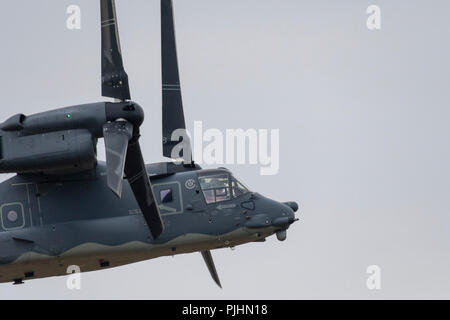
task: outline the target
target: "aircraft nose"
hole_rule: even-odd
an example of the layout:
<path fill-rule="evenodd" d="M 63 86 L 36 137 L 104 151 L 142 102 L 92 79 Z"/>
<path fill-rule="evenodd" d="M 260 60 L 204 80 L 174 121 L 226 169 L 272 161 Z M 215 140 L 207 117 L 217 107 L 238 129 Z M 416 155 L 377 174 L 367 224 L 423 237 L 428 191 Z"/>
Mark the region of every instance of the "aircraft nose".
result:
<path fill-rule="evenodd" d="M 291 201 L 289 202 L 284 202 L 284 204 L 291 208 L 294 212 L 297 212 L 299 208 L 299 206 L 297 202 Z"/>
<path fill-rule="evenodd" d="M 272 224 L 273 226 L 282 227 L 283 229 L 287 229 L 291 224 L 298 220 L 295 216 L 295 211 L 299 210 L 298 209 L 298 204 L 294 203 L 290 205 L 287 203 L 282 203 L 281 210 L 282 216 L 279 216 L 273 219 Z"/>
<path fill-rule="evenodd" d="M 295 212 L 299 210 L 299 205 L 295 202 L 285 202 L 283 203 L 282 203 L 285 209 L 283 209 L 283 216 L 278 218 L 274 219 L 272 225 L 281 228 L 281 230 L 277 231 L 276 234 L 278 240 L 282 241 L 286 240 L 287 236 L 287 230 L 291 224 L 299 220 L 295 217 Z M 286 216 L 286 210 L 290 210 L 289 211 Z"/>

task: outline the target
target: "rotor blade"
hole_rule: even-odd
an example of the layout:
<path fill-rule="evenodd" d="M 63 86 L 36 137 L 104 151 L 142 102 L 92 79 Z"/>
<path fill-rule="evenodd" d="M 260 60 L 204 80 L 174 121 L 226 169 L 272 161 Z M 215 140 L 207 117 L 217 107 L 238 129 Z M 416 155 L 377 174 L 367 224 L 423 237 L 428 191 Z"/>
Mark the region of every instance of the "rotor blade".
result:
<path fill-rule="evenodd" d="M 164 229 L 163 221 L 160 214 L 158 205 L 157 205 L 143 159 L 138 139 L 134 138 L 129 142 L 125 165 L 125 173 L 135 197 L 154 239 L 155 239 L 161 234 Z"/>
<path fill-rule="evenodd" d="M 101 27 L 102 49 L 102 96 L 109 97 L 121 100 L 129 100 L 130 96 L 128 76 L 124 69 L 120 44 L 118 29 L 117 18 L 114 0 L 100 0 L 101 12 Z"/>
<path fill-rule="evenodd" d="M 103 126 L 103 131 L 106 153 L 107 177 L 107 184 L 116 195 L 120 198 L 122 193 L 123 177 L 125 162 L 125 158 L 127 151 L 128 143 L 132 136 L 133 130 L 133 126 L 131 123 L 124 121 L 118 121 L 114 122 L 108 123 Z"/>
<path fill-rule="evenodd" d="M 201 251 L 201 253 L 209 271 L 213 279 L 217 285 L 221 288 L 222 288 L 218 274 L 213 260 L 211 252 L 209 250 L 207 251 Z"/>
<path fill-rule="evenodd" d="M 186 128 L 182 99 L 178 64 L 174 23 L 173 6 L 172 0 L 161 0 L 161 21 L 162 75 L 162 99 L 163 107 L 162 114 L 163 156 L 176 159 L 178 155 L 183 156 L 184 161 L 188 162 L 192 162 L 191 149 L 191 145 L 185 132 Z M 173 149 L 182 139 L 186 139 L 183 149 L 184 152 L 177 152 L 175 158 L 172 154 Z M 184 130 L 183 138 L 176 141 L 172 141 L 172 135 L 177 128 Z"/>

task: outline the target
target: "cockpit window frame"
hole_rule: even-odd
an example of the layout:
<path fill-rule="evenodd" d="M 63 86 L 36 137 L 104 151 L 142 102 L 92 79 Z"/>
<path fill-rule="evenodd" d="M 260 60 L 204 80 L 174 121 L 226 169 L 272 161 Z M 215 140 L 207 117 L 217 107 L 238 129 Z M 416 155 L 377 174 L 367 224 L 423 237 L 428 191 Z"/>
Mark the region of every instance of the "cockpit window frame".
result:
<path fill-rule="evenodd" d="M 235 199 L 237 199 L 249 194 L 252 192 L 241 180 L 236 177 L 229 171 L 225 169 L 212 169 L 210 170 L 205 170 L 197 172 L 197 176 L 202 194 L 206 204 L 211 205 L 228 201 L 232 201 Z M 215 189 L 220 189 L 219 186 L 211 188 L 203 188 L 202 186 L 201 179 L 205 177 L 210 177 L 219 176 L 221 175 L 227 175 L 228 179 L 228 188 L 227 186 L 228 194 L 228 198 L 224 200 L 216 201 L 216 193 Z M 245 190 L 247 191 L 243 193 L 236 196 L 233 191 L 233 183 L 235 182 L 242 186 Z M 210 190 L 214 190 L 213 195 L 214 193 L 214 200 L 212 203 L 210 198 L 209 201 L 206 195 L 205 192 Z"/>
<path fill-rule="evenodd" d="M 208 170 L 197 174 L 197 176 L 202 194 L 206 204 L 209 205 L 214 205 L 220 203 L 222 203 L 233 200 L 232 192 L 231 188 L 232 176 L 230 172 L 223 170 Z M 228 183 L 227 181 L 228 187 L 220 186 L 216 186 L 208 188 L 204 188 L 202 185 L 202 178 L 210 177 L 214 177 L 217 176 L 227 176 Z M 217 201 L 217 190 L 221 189 L 226 189 L 226 199 L 220 200 Z M 214 201 L 212 201 L 207 197 L 205 193 L 210 192 L 211 190 L 214 196 Z"/>

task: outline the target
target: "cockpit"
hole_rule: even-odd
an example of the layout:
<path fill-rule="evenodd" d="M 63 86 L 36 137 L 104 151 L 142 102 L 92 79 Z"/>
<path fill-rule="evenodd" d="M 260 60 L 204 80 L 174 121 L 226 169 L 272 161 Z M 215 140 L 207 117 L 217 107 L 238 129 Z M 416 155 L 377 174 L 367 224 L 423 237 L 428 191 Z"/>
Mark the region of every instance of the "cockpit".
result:
<path fill-rule="evenodd" d="M 206 203 L 209 204 L 230 200 L 233 198 L 237 198 L 251 191 L 241 182 L 228 172 L 224 170 L 214 170 L 210 171 L 206 170 L 202 172 L 199 172 L 198 177 L 201 189 L 203 193 Z"/>

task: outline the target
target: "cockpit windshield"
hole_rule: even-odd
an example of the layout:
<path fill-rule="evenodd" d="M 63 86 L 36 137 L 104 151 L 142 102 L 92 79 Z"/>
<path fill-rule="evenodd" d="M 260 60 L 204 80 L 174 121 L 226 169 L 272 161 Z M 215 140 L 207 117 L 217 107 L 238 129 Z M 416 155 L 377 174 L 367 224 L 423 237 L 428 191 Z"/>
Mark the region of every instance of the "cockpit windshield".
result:
<path fill-rule="evenodd" d="M 226 201 L 231 199 L 231 197 L 236 198 L 249 192 L 245 185 L 240 182 L 228 173 L 225 172 L 221 173 L 214 172 L 209 174 L 201 175 L 199 177 L 199 182 L 207 204 L 219 202 Z"/>
<path fill-rule="evenodd" d="M 213 174 L 215 175 L 200 176 L 199 179 L 200 185 L 204 195 L 205 199 L 208 204 L 223 201 L 230 200 L 229 175 L 227 174 Z"/>
<path fill-rule="evenodd" d="M 237 178 L 232 177 L 232 191 L 233 197 L 238 197 L 245 194 L 249 192 L 248 188 L 242 183 L 236 179 Z"/>

